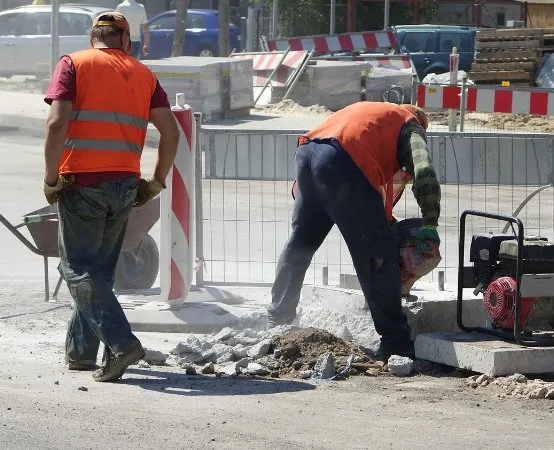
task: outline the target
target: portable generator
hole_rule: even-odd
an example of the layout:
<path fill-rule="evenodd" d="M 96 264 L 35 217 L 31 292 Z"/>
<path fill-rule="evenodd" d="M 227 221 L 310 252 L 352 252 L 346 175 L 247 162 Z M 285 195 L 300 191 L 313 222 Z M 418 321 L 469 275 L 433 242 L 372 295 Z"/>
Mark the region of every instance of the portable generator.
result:
<path fill-rule="evenodd" d="M 554 334 L 550 331 L 529 329 L 528 321 L 538 298 L 547 297 L 554 297 L 554 243 L 542 237 L 525 237 L 523 224 L 519 218 L 474 211 L 464 211 L 461 216 L 460 225 L 457 310 L 457 322 L 460 329 L 470 332 L 475 331 L 493 335 L 506 340 L 515 340 L 518 344 L 528 346 L 554 346 Z M 464 250 L 466 221 L 467 216 L 475 216 L 503 221 L 511 226 L 512 234 L 506 234 L 508 226 L 499 234 L 479 234 L 472 236 L 469 257 L 471 266 L 465 266 L 465 254 Z M 491 327 L 469 327 L 463 324 L 463 288 L 473 288 L 473 295 L 483 295 L 484 309 Z"/>

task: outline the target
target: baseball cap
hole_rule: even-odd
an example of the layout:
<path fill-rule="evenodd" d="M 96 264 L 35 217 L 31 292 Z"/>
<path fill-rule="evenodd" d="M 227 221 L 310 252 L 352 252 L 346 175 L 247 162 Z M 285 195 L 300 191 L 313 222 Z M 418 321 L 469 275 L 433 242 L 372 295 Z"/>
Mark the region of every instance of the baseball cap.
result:
<path fill-rule="evenodd" d="M 130 30 L 129 24 L 127 20 L 124 15 L 119 12 L 115 11 L 107 12 L 99 14 L 94 20 L 92 27 L 109 26 L 114 26 L 124 31 L 129 32 Z"/>
<path fill-rule="evenodd" d="M 414 114 L 425 130 L 428 128 L 428 120 L 426 115 L 424 111 L 419 107 L 414 105 L 408 104 L 403 104 L 402 106 L 413 114 Z"/>

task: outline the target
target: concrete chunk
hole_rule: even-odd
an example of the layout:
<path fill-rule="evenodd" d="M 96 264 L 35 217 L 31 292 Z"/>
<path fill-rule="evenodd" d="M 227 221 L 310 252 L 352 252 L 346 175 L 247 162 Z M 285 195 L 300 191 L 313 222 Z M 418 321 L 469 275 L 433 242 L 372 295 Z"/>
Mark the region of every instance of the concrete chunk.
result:
<path fill-rule="evenodd" d="M 324 379 L 328 379 L 332 378 L 335 374 L 335 362 L 334 357 L 332 353 L 328 353 L 319 357 L 319 358 L 314 368 L 314 372 L 318 375 L 318 378 Z"/>
<path fill-rule="evenodd" d="M 512 343 L 498 340 L 491 336 L 477 333 L 437 333 L 421 334 L 416 338 L 415 347 L 416 357 L 427 360 L 477 372 L 492 376 L 500 376 L 516 374 L 538 374 L 554 372 L 554 347 L 525 347 Z"/>
<path fill-rule="evenodd" d="M 270 347 L 271 345 L 271 340 L 267 339 L 264 340 L 251 347 L 248 351 L 248 356 L 254 359 L 257 359 L 267 355 Z"/>
<path fill-rule="evenodd" d="M 157 365 L 164 365 L 168 357 L 168 354 L 163 353 L 163 352 L 147 348 L 145 348 L 145 355 L 142 359 L 148 363 L 150 364 Z"/>
<path fill-rule="evenodd" d="M 388 360 L 388 366 L 389 370 L 393 375 L 402 377 L 403 376 L 408 376 L 411 372 L 413 368 L 413 360 L 407 357 L 396 355 L 392 355 Z"/>

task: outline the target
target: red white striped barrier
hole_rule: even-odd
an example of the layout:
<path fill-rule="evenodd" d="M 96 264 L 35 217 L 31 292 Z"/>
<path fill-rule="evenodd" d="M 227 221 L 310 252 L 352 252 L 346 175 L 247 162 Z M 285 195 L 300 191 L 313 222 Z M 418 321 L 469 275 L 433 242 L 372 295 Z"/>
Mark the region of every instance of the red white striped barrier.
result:
<path fill-rule="evenodd" d="M 276 51 L 284 51 L 290 46 L 292 51 L 304 50 L 309 51 L 315 49 L 316 52 L 321 53 L 361 50 L 374 50 L 380 48 L 397 48 L 396 39 L 393 32 L 383 31 L 366 32 L 350 33 L 332 35 L 324 35 L 300 37 L 271 40 L 267 42 L 269 50 Z"/>
<path fill-rule="evenodd" d="M 173 305 L 182 303 L 186 298 L 193 280 L 194 218 L 194 207 L 195 191 L 194 186 L 195 164 L 195 148 L 196 124 L 193 113 L 189 106 L 184 104 L 183 94 L 177 94 L 177 105 L 172 110 L 180 132 L 179 146 L 175 160 L 166 181 L 167 188 L 161 194 L 161 216 L 160 277 L 162 296 L 167 302 Z"/>
<path fill-rule="evenodd" d="M 526 114 L 550 116 L 554 115 L 554 93 L 542 90 L 522 90 L 506 88 L 498 88 L 467 86 L 466 111 L 488 113 L 496 112 L 501 113 Z M 460 109 L 461 86 L 456 86 L 419 84 L 417 91 L 417 105 L 423 108 L 444 109 Z"/>
<path fill-rule="evenodd" d="M 281 65 L 279 63 L 283 56 L 284 52 L 262 52 L 254 54 L 243 54 L 239 53 L 233 54 L 230 57 L 242 59 L 253 59 L 254 81 L 254 87 L 263 87 L 273 70 L 277 67 L 279 67 L 272 81 L 272 86 L 285 87 L 286 82 L 290 76 L 297 68 L 307 55 L 308 51 L 289 51 Z"/>
<path fill-rule="evenodd" d="M 361 56 L 341 57 L 326 57 L 314 58 L 315 60 L 332 61 L 364 61 L 369 62 L 372 66 L 377 67 L 396 69 L 398 70 L 403 69 L 411 69 L 411 62 L 409 56 L 407 55 L 380 56 L 368 55 L 359 55 Z"/>

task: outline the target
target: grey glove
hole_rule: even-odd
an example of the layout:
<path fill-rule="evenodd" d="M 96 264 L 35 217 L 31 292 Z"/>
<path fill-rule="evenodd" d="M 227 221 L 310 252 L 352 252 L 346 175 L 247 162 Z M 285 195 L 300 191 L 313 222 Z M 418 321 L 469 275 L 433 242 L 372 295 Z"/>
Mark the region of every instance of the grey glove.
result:
<path fill-rule="evenodd" d="M 44 182 L 43 188 L 45 197 L 48 203 L 51 205 L 57 202 L 59 198 L 59 193 L 63 190 L 70 186 L 74 183 L 75 178 L 74 174 L 67 177 L 60 175 L 55 185 L 51 186 Z"/>
<path fill-rule="evenodd" d="M 158 181 L 155 177 L 153 177 L 146 179 L 140 178 L 138 182 L 138 190 L 136 198 L 133 207 L 139 207 L 151 200 L 159 194 L 166 186 Z"/>

